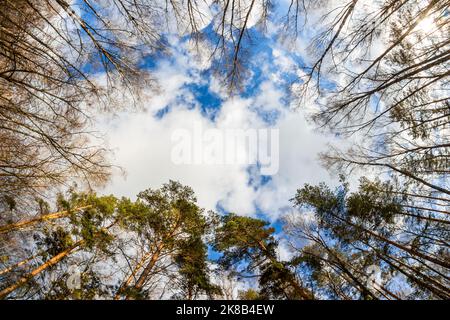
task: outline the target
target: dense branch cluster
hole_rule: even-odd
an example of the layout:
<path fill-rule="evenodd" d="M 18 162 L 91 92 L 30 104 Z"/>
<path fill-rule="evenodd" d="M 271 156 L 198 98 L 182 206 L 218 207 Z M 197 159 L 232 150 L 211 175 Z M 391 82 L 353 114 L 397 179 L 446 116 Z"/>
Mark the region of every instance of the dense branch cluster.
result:
<path fill-rule="evenodd" d="M 282 232 L 275 235 L 275 230 L 267 221 L 228 213 L 220 216 L 213 212 L 206 212 L 198 206 L 192 189 L 172 181 L 155 190 L 149 189 L 138 194 L 136 202 L 126 198 L 71 192 L 65 196 L 58 195 L 57 212 L 42 214 L 36 218 L 14 222 L 0 227 L 0 237 L 8 243 L 29 243 L 22 251 L 7 246 L 0 248 L 0 298 L 55 299 L 205 299 L 225 298 L 306 300 L 320 299 L 448 299 L 450 284 L 448 273 L 450 268 L 448 247 L 449 229 L 448 212 L 443 208 L 433 212 L 410 202 L 412 196 L 387 183 L 363 180 L 357 192 L 350 192 L 346 183 L 334 191 L 324 184 L 316 186 L 304 185 L 292 199 L 295 210 L 284 218 Z M 252 279 L 249 289 L 240 291 L 236 285 L 245 279 Z M 281 241 L 288 244 L 289 257 L 280 258 Z M 216 258 L 208 258 L 208 247 L 218 254 Z M 441 203 L 448 200 L 435 198 Z"/>
<path fill-rule="evenodd" d="M 113 109 L 116 105 L 109 94 L 116 83 L 125 83 L 131 91 L 136 91 L 139 82 L 134 81 L 138 75 L 138 71 L 134 66 L 145 51 L 137 48 L 147 43 L 149 50 L 157 45 L 157 21 L 151 17 L 155 14 L 147 5 L 136 3 L 132 8 L 128 2 L 118 1 L 93 5 L 89 0 L 76 4 L 64 1 L 31 1 L 25 0 L 17 1 L 3 0 L 0 4 L 2 9 L 0 13 L 0 124 L 0 164 L 1 198 L 12 198 L 19 194 L 40 194 L 52 187 L 76 179 L 94 185 L 104 182 L 108 177 L 111 165 L 107 161 L 107 151 L 89 130 L 91 115 L 105 108 Z M 114 11 L 114 19 L 105 6 L 109 5 L 109 11 Z M 146 74 L 139 74 L 141 84 Z"/>
<path fill-rule="evenodd" d="M 267 0 L 101 0 L 0 0 L 0 298 L 94 299 L 225 298 L 268 299 L 448 299 L 450 290 L 449 262 L 450 144 L 449 64 L 450 54 L 450 0 L 291 0 L 281 14 L 277 3 Z M 361 179 L 359 187 L 344 182 L 336 191 L 323 184 L 302 186 L 292 200 L 292 213 L 283 218 L 283 231 L 277 233 L 266 221 L 229 213 L 220 216 L 199 207 L 191 188 L 172 181 L 157 190 L 149 189 L 139 193 L 136 201 L 112 196 L 99 197 L 91 190 L 107 182 L 113 168 L 106 145 L 91 129 L 96 115 L 103 111 L 112 112 L 123 106 L 122 96 L 130 105 L 140 99 L 141 89 L 154 86 L 150 73 L 140 63 L 155 53 L 165 53 L 168 34 L 187 38 L 200 54 L 207 53 L 215 74 L 229 89 L 229 95 L 238 94 L 251 79 L 252 47 L 259 37 L 272 37 L 295 52 L 296 46 L 308 44 L 301 57 L 301 73 L 291 86 L 297 108 L 312 111 L 311 120 L 319 127 L 355 142 L 350 149 L 334 146 L 321 157 L 324 165 L 345 174 L 352 170 L 371 168 L 380 180 Z M 54 190 L 75 183 L 83 184 L 83 191 L 70 190 L 63 196 Z M 238 293 L 232 285 L 248 279 L 252 288 Z M 290 258 L 280 259 L 281 241 L 289 246 Z M 72 287 L 74 265 L 78 271 L 80 286 Z M 218 259 L 208 260 L 209 249 L 221 255 Z M 367 273 L 369 269 L 377 271 L 377 281 Z"/>

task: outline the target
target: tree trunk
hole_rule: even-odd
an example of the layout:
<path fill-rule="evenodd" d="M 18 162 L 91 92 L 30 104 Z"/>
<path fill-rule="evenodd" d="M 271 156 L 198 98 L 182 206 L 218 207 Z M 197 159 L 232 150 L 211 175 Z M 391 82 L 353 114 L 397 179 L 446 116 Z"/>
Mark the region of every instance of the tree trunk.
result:
<path fill-rule="evenodd" d="M 26 276 L 21 278 L 14 284 L 0 291 L 0 299 L 3 299 L 12 292 L 23 285 L 40 273 L 46 269 L 54 265 L 60 261 L 80 246 L 85 240 L 80 240 L 72 246 L 67 249 L 63 251 L 46 262 L 32 271 Z"/>
<path fill-rule="evenodd" d="M 0 271 L 0 275 L 7 273 L 25 264 L 26 264 L 33 259 L 40 255 L 41 253 L 34 255 L 15 264 Z"/>
<path fill-rule="evenodd" d="M 138 290 L 142 288 L 144 284 L 151 272 L 153 268 L 156 264 L 158 260 L 162 250 L 164 246 L 163 242 L 160 242 L 157 247 L 149 262 L 139 277 L 137 281 L 134 286 L 135 287 L 133 288 Z M 126 300 L 130 300 L 130 296 L 128 295 L 127 294 Z"/>
<path fill-rule="evenodd" d="M 300 285 L 296 279 L 294 274 L 292 274 L 292 278 L 289 282 L 296 292 L 298 294 L 305 300 L 314 300 L 314 298 L 313 294 L 306 289 L 304 287 Z M 271 255 L 266 246 L 262 241 L 258 241 L 258 244 L 262 250 L 262 251 L 266 253 L 266 255 L 272 263 L 278 263 L 278 261 Z"/>
<path fill-rule="evenodd" d="M 151 253 L 150 252 L 146 254 L 145 254 L 133 270 L 131 274 L 130 274 L 125 282 L 123 282 L 116 294 L 114 298 L 115 300 L 119 300 L 124 289 L 129 286 L 131 282 L 137 273 L 142 267 L 145 261 L 150 257 Z"/>
<path fill-rule="evenodd" d="M 3 226 L 0 226 L 0 234 L 9 232 L 14 230 L 21 229 L 39 222 L 56 219 L 64 217 L 68 215 L 72 211 L 78 211 L 92 207 L 92 205 L 88 205 L 86 206 L 78 207 L 71 210 L 57 212 L 44 215 L 28 220 L 23 221 Z"/>
<path fill-rule="evenodd" d="M 332 216 L 345 223 L 351 226 L 361 230 L 366 233 L 395 247 L 409 253 L 414 256 L 419 257 L 448 269 L 450 269 L 450 263 L 445 261 L 441 261 L 441 260 L 407 247 L 404 245 L 388 239 L 381 235 L 377 233 L 367 229 L 366 228 L 355 224 L 351 222 L 336 215 L 332 214 Z"/>
<path fill-rule="evenodd" d="M 327 250 L 328 253 L 332 255 L 335 260 L 339 263 L 337 263 L 337 267 L 341 269 L 355 284 L 359 289 L 363 295 L 368 295 L 375 299 L 375 301 L 379 299 L 371 292 L 367 286 L 358 279 L 358 277 L 353 274 L 347 266 L 345 262 L 338 257 L 333 251 L 326 246 L 321 245 Z"/>

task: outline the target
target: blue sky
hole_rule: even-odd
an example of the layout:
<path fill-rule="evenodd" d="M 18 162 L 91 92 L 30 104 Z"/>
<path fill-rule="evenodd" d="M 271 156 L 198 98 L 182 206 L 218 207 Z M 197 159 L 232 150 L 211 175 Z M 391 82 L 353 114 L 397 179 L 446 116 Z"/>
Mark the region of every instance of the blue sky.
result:
<path fill-rule="evenodd" d="M 317 161 L 317 157 L 335 137 L 326 136 L 317 132 L 312 124 L 305 120 L 308 111 L 315 107 L 312 100 L 298 107 L 289 100 L 291 90 L 303 72 L 304 50 L 293 51 L 290 43 L 285 44 L 274 37 L 276 25 L 269 25 L 267 35 L 262 35 L 255 26 L 250 31 L 252 41 L 244 46 L 249 63 L 245 65 L 249 75 L 245 80 L 242 90 L 233 96 L 229 95 L 226 86 L 214 70 L 220 70 L 222 61 L 209 61 L 211 47 L 206 41 L 202 43 L 200 52 L 193 49 L 189 38 L 167 34 L 166 39 L 169 46 L 169 55 L 153 54 L 142 59 L 141 68 L 148 70 L 158 84 L 158 89 L 144 88 L 141 109 L 124 111 L 114 116 L 106 115 L 99 123 L 100 131 L 105 132 L 108 145 L 114 152 L 114 162 L 125 170 L 125 175 L 116 174 L 103 192 L 134 198 L 138 192 L 147 188 L 158 188 L 170 179 L 179 181 L 193 188 L 202 207 L 220 212 L 229 212 L 261 218 L 270 221 L 277 231 L 281 230 L 280 216 L 293 210 L 288 200 L 294 196 L 296 189 L 307 183 L 314 184 L 324 181 L 330 184 L 337 184 L 337 179 L 329 174 Z M 181 127 L 190 130 L 195 123 L 200 123 L 205 129 L 279 129 L 279 171 L 273 175 L 262 175 L 258 165 L 200 165 L 190 164 L 176 165 L 171 161 L 172 133 Z M 211 23 L 205 27 L 213 39 Z M 279 255 L 288 255 L 287 250 Z M 279 250 L 284 251 L 283 242 Z"/>

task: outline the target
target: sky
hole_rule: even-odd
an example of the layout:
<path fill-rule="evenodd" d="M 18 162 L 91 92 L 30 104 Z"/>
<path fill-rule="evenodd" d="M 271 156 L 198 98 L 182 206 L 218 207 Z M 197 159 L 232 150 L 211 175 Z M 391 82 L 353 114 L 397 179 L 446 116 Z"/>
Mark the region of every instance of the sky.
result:
<path fill-rule="evenodd" d="M 107 144 L 114 152 L 113 162 L 124 170 L 125 174 L 117 172 L 102 193 L 134 198 L 138 192 L 150 188 L 158 188 L 171 179 L 192 187 L 196 194 L 201 207 L 219 212 L 233 212 L 237 214 L 258 217 L 276 223 L 283 214 L 292 210 L 289 200 L 295 195 L 295 191 L 306 183 L 315 184 L 323 181 L 332 185 L 337 185 L 337 177 L 331 175 L 318 163 L 318 155 L 327 149 L 327 144 L 336 141 L 336 137 L 319 133 L 315 126 L 307 120 L 307 113 L 314 108 L 313 102 L 306 102 L 300 107 L 289 99 L 291 87 L 298 84 L 297 79 L 303 74 L 302 63 L 306 57 L 302 55 L 307 44 L 300 38 L 297 45 L 300 50 L 292 50 L 292 44 L 284 45 L 274 37 L 276 26 L 270 22 L 266 35 L 262 35 L 255 27 L 251 29 L 252 41 L 248 48 L 251 57 L 248 76 L 240 93 L 230 96 L 223 83 L 212 71 L 217 65 L 209 59 L 210 50 L 207 45 L 201 46 L 200 52 L 196 51 L 187 37 L 183 38 L 168 34 L 169 55 L 147 56 L 142 63 L 142 68 L 148 69 L 158 85 L 158 89 L 144 88 L 143 109 L 130 109 L 111 115 L 106 115 L 99 121 L 99 131 L 104 132 Z M 241 163 L 225 164 L 210 164 L 204 163 L 178 164 L 173 161 L 172 153 L 176 144 L 173 139 L 174 132 L 184 130 L 192 133 L 195 127 L 201 127 L 203 133 L 211 128 L 219 132 L 240 129 L 274 129 L 279 131 L 279 142 L 278 171 L 273 174 L 262 174 L 261 165 Z M 244 148 L 240 152 L 250 152 Z"/>
<path fill-rule="evenodd" d="M 317 162 L 318 153 L 325 150 L 330 138 L 315 131 L 314 126 L 306 121 L 304 111 L 294 108 L 286 99 L 289 82 L 285 74 L 295 74 L 297 66 L 288 53 L 273 43 L 268 43 L 269 47 L 258 53 L 252 66 L 251 88 L 236 96 L 229 97 L 220 82 L 209 71 L 207 63 L 195 60 L 185 43 L 173 39 L 171 49 L 173 56 L 168 59 L 157 59 L 153 72 L 160 87 L 160 93 L 155 93 L 150 89 L 144 101 L 144 110 L 128 111 L 105 117 L 102 124 L 106 130 L 106 140 L 114 152 L 114 162 L 125 170 L 126 176 L 116 175 L 105 191 L 120 195 L 132 197 L 145 188 L 154 188 L 171 179 L 191 186 L 197 194 L 200 205 L 208 209 L 222 209 L 245 215 L 254 215 L 262 210 L 271 219 L 276 219 L 294 194 L 296 189 L 305 183 L 329 182 L 331 177 Z M 184 128 L 191 131 L 196 124 L 204 129 L 257 129 L 270 128 L 279 130 L 279 171 L 273 175 L 262 175 L 255 165 L 239 164 L 174 164 L 171 158 L 171 151 L 175 144 L 171 139 L 175 130 Z"/>

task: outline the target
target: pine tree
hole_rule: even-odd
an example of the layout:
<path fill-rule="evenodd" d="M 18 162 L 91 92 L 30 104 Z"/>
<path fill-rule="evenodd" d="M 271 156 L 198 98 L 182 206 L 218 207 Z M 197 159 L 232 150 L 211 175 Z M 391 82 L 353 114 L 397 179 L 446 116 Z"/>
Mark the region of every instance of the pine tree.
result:
<path fill-rule="evenodd" d="M 222 216 L 221 223 L 216 229 L 213 245 L 215 250 L 224 254 L 219 258 L 219 263 L 225 270 L 245 262 L 245 267 L 238 271 L 243 276 L 254 274 L 258 274 L 261 295 L 267 298 L 306 299 L 312 299 L 313 297 L 310 291 L 301 285 L 286 263 L 278 260 L 276 253 L 277 243 L 273 236 L 274 229 L 268 226 L 267 222 L 257 219 L 231 214 Z"/>
<path fill-rule="evenodd" d="M 306 185 L 298 191 L 293 201 L 294 205 L 314 214 L 314 218 L 307 220 L 300 215 L 293 215 L 287 219 L 286 230 L 292 240 L 305 239 L 310 244 L 298 249 L 299 255 L 293 261 L 303 268 L 304 275 L 308 274 L 314 281 L 317 287 L 329 295 L 341 298 L 361 297 L 367 299 L 381 298 L 400 299 L 399 295 L 387 287 L 396 281 L 395 276 L 403 276 L 413 289 L 412 297 L 448 298 L 448 271 L 450 267 L 447 257 L 449 253 L 446 244 L 448 236 L 448 218 L 443 213 L 418 210 L 408 205 L 408 199 L 401 194 L 389 191 L 394 187 L 390 184 L 378 181 L 372 182 L 362 178 L 359 190 L 355 192 L 349 192 L 346 183 L 335 191 L 323 184 L 316 186 Z M 374 264 L 381 269 L 384 284 L 369 288 L 367 268 Z"/>

